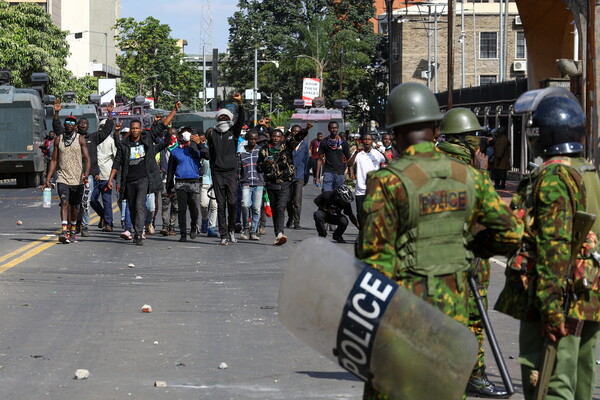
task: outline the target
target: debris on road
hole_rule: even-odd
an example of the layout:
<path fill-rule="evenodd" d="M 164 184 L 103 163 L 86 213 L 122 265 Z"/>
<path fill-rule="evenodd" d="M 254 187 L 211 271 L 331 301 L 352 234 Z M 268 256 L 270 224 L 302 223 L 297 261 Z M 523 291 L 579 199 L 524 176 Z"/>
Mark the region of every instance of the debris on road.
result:
<path fill-rule="evenodd" d="M 135 268 L 135 265 L 133 263 L 129 263 L 128 266 L 128 268 Z"/>
<path fill-rule="evenodd" d="M 155 381 L 154 386 L 157 387 L 167 387 L 167 385 L 166 381 Z"/>
<path fill-rule="evenodd" d="M 146 304 L 142 306 L 141 311 L 147 313 L 151 313 L 152 311 L 152 307 L 149 305 Z"/>
<path fill-rule="evenodd" d="M 85 369 L 77 369 L 75 373 L 74 379 L 79 380 L 87 379 L 90 375 L 89 371 Z"/>
<path fill-rule="evenodd" d="M 228 367 L 228 365 L 224 362 L 222 362 L 219 366 L 218 368 L 221 369 L 227 369 Z"/>
<path fill-rule="evenodd" d="M 135 275 L 135 279 L 137 280 L 139 280 L 143 279 L 142 276 L 137 275 L 136 277 Z"/>
<path fill-rule="evenodd" d="M 18 225 L 22 225 L 24 223 L 20 220 L 19 220 L 15 223 Z"/>
<path fill-rule="evenodd" d="M 154 341 L 153 343 L 154 345 L 158 345 L 160 343 L 158 341 Z"/>

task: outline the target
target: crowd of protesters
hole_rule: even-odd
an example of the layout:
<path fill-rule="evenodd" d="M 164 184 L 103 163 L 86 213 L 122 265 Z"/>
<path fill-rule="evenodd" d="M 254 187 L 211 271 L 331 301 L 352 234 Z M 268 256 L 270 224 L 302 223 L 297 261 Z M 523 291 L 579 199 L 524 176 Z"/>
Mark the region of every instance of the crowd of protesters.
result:
<path fill-rule="evenodd" d="M 153 125 L 144 130 L 140 120 L 132 120 L 128 128 L 112 121 L 113 104 L 108 106 L 108 119 L 101 121 L 99 132 L 87 133 L 87 120 L 68 116 L 62 125 L 58 117 L 61 108 L 60 99 L 56 100 L 53 127 L 56 136 L 45 145 L 49 148 L 47 178 L 43 188 L 53 186 L 51 177 L 56 176 L 57 191 L 60 198 L 62 232 L 58 240 L 63 243 L 77 242 L 77 236 L 89 236 L 90 208 L 101 218 L 97 226 L 105 232 L 113 232 L 117 225 L 113 220 L 112 191 L 116 189 L 121 217 L 121 238 L 141 246 L 146 236 L 156 234 L 156 219 L 161 208 L 162 227 L 158 233 L 164 236 L 179 236 L 181 243 L 195 238 L 200 234 L 219 239 L 221 245 L 235 244 L 240 240 L 260 241 L 266 233 L 266 219 L 272 216 L 274 239 L 272 244 L 280 246 L 287 242 L 286 229 L 300 230 L 303 192 L 311 177 L 321 192 L 314 200 L 313 226 L 320 237 L 327 237 L 327 231 L 333 231 L 333 241 L 346 244 L 343 235 L 350 221 L 360 230 L 361 210 L 366 194 L 366 175 L 398 157 L 391 135 L 385 134 L 380 138 L 367 132 L 358 138 L 340 130 L 339 124 L 332 120 L 328 125 L 328 135 L 319 132 L 310 143 L 305 139 L 313 125 L 309 123 L 304 127 L 295 124 L 286 132 L 279 128 L 271 129 L 269 118 L 261 119 L 254 128 L 244 129 L 243 122 L 244 109 L 240 94 L 233 95 L 237 108 L 236 115 L 226 107 L 216 113 L 216 125 L 202 132 L 187 127 L 173 128 L 171 122 L 182 103 L 177 102 L 166 118 L 156 114 Z"/>

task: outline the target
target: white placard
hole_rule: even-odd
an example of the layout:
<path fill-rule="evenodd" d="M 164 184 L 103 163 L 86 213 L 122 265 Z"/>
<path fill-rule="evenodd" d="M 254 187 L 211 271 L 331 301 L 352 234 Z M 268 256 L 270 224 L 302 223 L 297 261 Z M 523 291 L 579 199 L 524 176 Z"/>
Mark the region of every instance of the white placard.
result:
<path fill-rule="evenodd" d="M 98 91 L 101 96 L 101 104 L 110 103 L 112 99 L 114 102 L 116 91 L 116 79 L 110 79 L 102 78 L 98 80 Z"/>
<path fill-rule="evenodd" d="M 312 100 L 319 96 L 320 80 L 315 78 L 303 78 L 303 83 L 302 100 Z"/>

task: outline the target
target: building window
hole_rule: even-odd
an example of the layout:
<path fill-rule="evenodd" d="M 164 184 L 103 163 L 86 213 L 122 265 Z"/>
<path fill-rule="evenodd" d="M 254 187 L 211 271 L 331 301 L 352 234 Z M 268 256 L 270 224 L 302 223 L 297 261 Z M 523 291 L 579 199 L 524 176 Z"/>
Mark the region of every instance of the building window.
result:
<path fill-rule="evenodd" d="M 484 59 L 497 58 L 497 32 L 480 32 L 480 58 Z"/>
<path fill-rule="evenodd" d="M 481 86 L 492 84 L 497 82 L 497 78 L 496 75 L 480 75 L 479 80 L 480 87 Z"/>
<path fill-rule="evenodd" d="M 516 32 L 516 49 L 515 58 L 520 59 L 525 59 L 526 57 L 526 46 L 524 33 L 523 31 L 520 31 Z"/>

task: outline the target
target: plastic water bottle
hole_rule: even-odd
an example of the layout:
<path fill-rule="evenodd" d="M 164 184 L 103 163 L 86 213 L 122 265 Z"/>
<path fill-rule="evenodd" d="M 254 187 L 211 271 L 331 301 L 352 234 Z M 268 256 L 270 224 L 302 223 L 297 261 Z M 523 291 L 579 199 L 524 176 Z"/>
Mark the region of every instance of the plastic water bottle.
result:
<path fill-rule="evenodd" d="M 43 196 L 42 207 L 45 208 L 50 208 L 51 206 L 51 189 L 49 188 L 45 188 L 43 191 Z"/>

